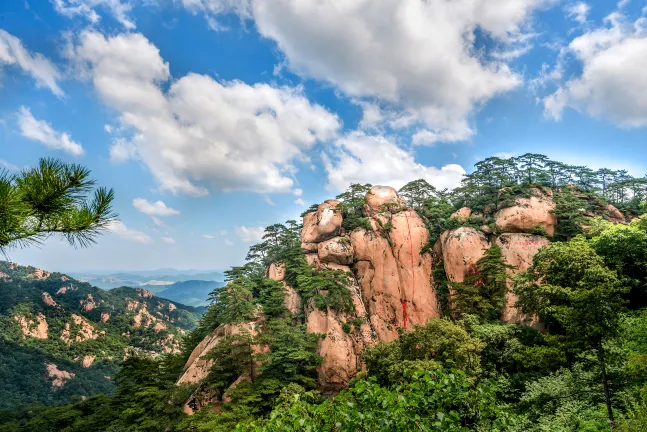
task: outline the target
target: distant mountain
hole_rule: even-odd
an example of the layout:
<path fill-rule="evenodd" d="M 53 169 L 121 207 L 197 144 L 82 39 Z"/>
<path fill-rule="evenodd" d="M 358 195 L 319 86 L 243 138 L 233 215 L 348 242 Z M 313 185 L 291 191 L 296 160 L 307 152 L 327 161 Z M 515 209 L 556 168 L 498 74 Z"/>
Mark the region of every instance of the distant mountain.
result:
<path fill-rule="evenodd" d="M 122 286 L 141 287 L 147 287 L 170 285 L 175 282 L 179 282 L 191 280 L 218 281 L 224 281 L 225 276 L 222 271 L 208 270 L 180 270 L 168 268 L 163 269 L 139 271 L 117 272 L 113 272 L 104 274 L 100 273 L 71 273 L 71 275 L 81 281 L 86 282 L 104 289 L 111 289 Z M 160 289 L 153 288 L 154 292 Z"/>
<path fill-rule="evenodd" d="M 187 280 L 189 281 L 176 282 L 171 285 L 162 287 L 163 289 L 156 292 L 156 296 L 166 299 L 179 302 L 186 305 L 195 306 L 207 306 L 209 294 L 216 288 L 224 286 L 224 282 L 200 280 Z"/>
<path fill-rule="evenodd" d="M 204 309 L 187 306 L 154 296 L 151 292 L 140 288 L 121 287 L 106 291 L 57 272 L 48 272 L 37 268 L 0 261 L 0 409 L 15 408 L 20 405 L 37 402 L 47 404 L 66 402 L 73 396 L 88 396 L 98 393 L 111 393 L 113 386 L 112 379 L 122 359 L 135 354 L 157 357 L 160 353 L 179 351 L 183 334 L 194 327 Z"/>

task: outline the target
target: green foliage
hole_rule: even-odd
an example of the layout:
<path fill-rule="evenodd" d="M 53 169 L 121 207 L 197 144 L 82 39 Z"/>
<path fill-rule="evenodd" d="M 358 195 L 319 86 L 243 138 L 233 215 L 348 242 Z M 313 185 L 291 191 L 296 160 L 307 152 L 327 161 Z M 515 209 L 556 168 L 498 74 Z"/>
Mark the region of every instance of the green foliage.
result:
<path fill-rule="evenodd" d="M 302 268 L 302 271 L 297 278 L 297 288 L 302 294 L 303 301 L 305 302 L 314 297 L 316 307 L 324 312 L 329 308 L 334 311 L 350 315 L 355 314 L 355 308 L 351 294 L 348 288 L 349 276 L 346 272 L 338 270 L 322 269 L 307 266 Z"/>
<path fill-rule="evenodd" d="M 41 159 L 37 167 L 23 170 L 17 175 L 11 174 L 5 170 L 0 170 L 0 251 L 4 252 L 7 247 L 24 246 L 41 243 L 52 234 L 60 234 L 73 245 L 86 246 L 95 242 L 96 236 L 106 229 L 117 216 L 111 209 L 114 192 L 101 187 L 95 190 L 91 200 L 88 195 L 92 193 L 95 181 L 90 178 L 90 171 L 81 165 L 65 163 L 55 159 Z"/>
<path fill-rule="evenodd" d="M 400 338 L 390 343 L 379 343 L 373 347 L 367 348 L 364 355 L 368 373 L 376 378 L 381 385 L 388 385 L 400 382 L 406 376 L 405 371 L 414 368 L 429 369 L 435 365 L 445 363 L 462 370 L 472 376 L 477 375 L 480 371 L 480 361 L 479 354 L 483 347 L 482 343 L 477 339 L 471 337 L 464 328 L 446 319 L 439 319 L 433 318 L 424 326 L 416 326 L 414 331 L 400 332 Z"/>
<path fill-rule="evenodd" d="M 474 386 L 463 372 L 437 366 L 429 371 L 413 370 L 405 372 L 403 383 L 390 387 L 381 386 L 374 378 L 357 380 L 352 386 L 335 397 L 318 404 L 314 393 L 297 394 L 289 401 L 277 407 L 266 420 L 238 426 L 237 431 L 277 432 L 290 431 L 408 431 L 416 430 L 451 431 L 485 430 L 492 431 L 503 431 L 512 420 L 505 407 L 497 403 L 494 386 L 487 381 Z"/>
<path fill-rule="evenodd" d="M 369 184 L 356 184 L 354 183 L 349 186 L 347 190 L 336 197 L 341 203 L 338 208 L 339 208 L 343 216 L 343 227 L 348 233 L 356 228 L 371 229 L 368 219 L 362 216 L 362 209 L 366 202 L 365 196 L 372 186 Z"/>
<path fill-rule="evenodd" d="M 611 403 L 604 344 L 610 338 L 617 334 L 619 321 L 624 304 L 623 295 L 629 290 L 618 281 L 615 273 L 609 270 L 583 237 L 578 237 L 567 243 L 553 243 L 541 249 L 534 258 L 533 265 L 526 276 L 515 289 L 524 310 L 536 313 L 549 328 L 565 335 L 567 344 L 571 349 L 580 350 L 594 349 L 597 355 L 604 395 L 610 422 L 614 420 Z"/>
<path fill-rule="evenodd" d="M 555 194 L 554 200 L 556 208 L 551 212 L 557 217 L 556 232 L 554 236 L 555 240 L 568 240 L 583 232 L 582 226 L 586 223 L 585 214 L 588 210 L 582 201 L 576 196 L 574 188 L 570 186 L 565 186 Z"/>
<path fill-rule="evenodd" d="M 508 276 L 506 270 L 513 267 L 503 261 L 501 248 L 497 244 L 493 244 L 490 248 L 486 249 L 482 258 L 478 260 L 476 264 L 469 269 L 464 281 L 456 283 L 448 283 L 455 292 L 450 295 L 452 312 L 459 317 L 466 315 L 475 315 L 487 320 L 495 320 L 499 318 L 504 304 L 507 287 Z"/>
<path fill-rule="evenodd" d="M 640 220 L 630 225 L 607 225 L 592 238 L 590 243 L 594 250 L 603 258 L 604 262 L 610 269 L 615 270 L 623 285 L 630 287 L 629 298 L 631 307 L 636 308 L 647 305 L 647 231 L 640 228 Z"/>

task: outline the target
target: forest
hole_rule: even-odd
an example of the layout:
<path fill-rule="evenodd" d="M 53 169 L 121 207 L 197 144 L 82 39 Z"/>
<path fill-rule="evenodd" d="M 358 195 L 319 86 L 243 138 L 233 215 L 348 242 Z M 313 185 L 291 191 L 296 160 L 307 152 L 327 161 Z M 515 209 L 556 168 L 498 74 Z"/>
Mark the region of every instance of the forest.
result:
<path fill-rule="evenodd" d="M 281 262 L 285 267 L 285 283 L 297 291 L 305 305 L 353 317 L 356 308 L 348 284 L 352 274 L 310 265 L 304 257 L 300 235 L 303 225 L 294 219 L 267 227 L 262 242 L 250 248 L 244 264 L 226 271 L 227 284 L 212 291 L 209 306 L 196 328 L 183 338 L 181 352 L 153 358 L 138 354 L 123 361 L 114 379 L 115 393 L 75 399 L 60 405 L 33 404 L 26 408 L 0 411 L 0 432 L 34 431 L 105 432 L 244 431 L 647 431 L 647 178 L 632 178 L 626 171 L 597 170 L 555 162 L 542 155 L 528 154 L 508 159 L 490 158 L 478 163 L 455 190 L 438 190 L 424 180 L 412 181 L 398 190 L 406 205 L 422 218 L 430 236 L 423 250 L 431 255 L 442 232 L 468 226 L 490 235 L 498 234 L 494 214 L 539 191 L 552 196 L 557 224 L 549 242 L 533 257 L 532 264 L 511 281 L 519 309 L 538 318 L 542 327 L 502 322 L 501 315 L 510 278 L 499 247 L 492 245 L 462 282 L 451 282 L 440 265 L 434 268 L 433 276 L 443 315 L 399 332 L 397 340 L 377 343 L 362 352 L 362 369 L 346 388 L 338 392 L 322 391 L 316 372 L 323 360 L 316 349 L 325 335 L 306 332 L 304 310 L 292 315 L 285 306 L 285 286 L 267 277 L 268 266 Z M 209 373 L 200 383 L 175 385 L 194 347 L 219 328 L 256 321 L 261 322 L 259 331 L 226 335 L 209 354 Z M 344 232 L 373 229 L 363 210 L 370 185 L 353 184 L 339 196 Z M 209 394 L 210 403 L 190 416 L 185 413 L 185 402 L 197 394 Z M 361 318 L 345 320 L 343 331 L 352 334 L 362 326 Z M 469 217 L 459 219 L 451 215 L 463 206 L 472 210 Z M 539 225 L 532 234 L 548 236 Z M 393 228 L 385 224 L 378 228 L 386 233 Z M 248 380 L 237 379 L 250 370 Z"/>

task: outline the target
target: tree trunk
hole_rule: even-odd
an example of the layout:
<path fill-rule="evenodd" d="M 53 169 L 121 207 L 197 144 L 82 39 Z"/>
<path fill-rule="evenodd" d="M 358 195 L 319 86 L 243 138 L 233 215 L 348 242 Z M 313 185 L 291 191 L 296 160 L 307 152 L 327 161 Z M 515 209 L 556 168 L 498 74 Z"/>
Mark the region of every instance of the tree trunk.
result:
<path fill-rule="evenodd" d="M 603 388 L 604 394 L 609 420 L 613 428 L 615 429 L 615 422 L 612 409 L 609 390 L 607 374 L 606 373 L 606 365 L 604 355 L 604 350 L 600 341 L 598 348 L 598 358 L 600 363 L 602 379 Z"/>

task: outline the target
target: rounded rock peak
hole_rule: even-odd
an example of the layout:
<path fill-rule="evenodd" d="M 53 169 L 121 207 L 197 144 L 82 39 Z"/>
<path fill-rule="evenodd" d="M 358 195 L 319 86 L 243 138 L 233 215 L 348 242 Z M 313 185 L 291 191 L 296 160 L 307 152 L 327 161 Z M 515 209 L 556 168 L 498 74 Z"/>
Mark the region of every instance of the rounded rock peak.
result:
<path fill-rule="evenodd" d="M 381 186 L 377 185 L 379 186 L 374 186 L 367 192 L 366 197 L 367 203 L 372 210 L 377 211 L 382 211 L 385 204 L 400 204 L 400 200 L 396 190 L 392 187 L 388 186 Z"/>

